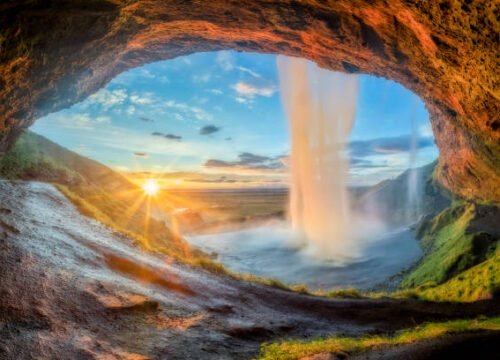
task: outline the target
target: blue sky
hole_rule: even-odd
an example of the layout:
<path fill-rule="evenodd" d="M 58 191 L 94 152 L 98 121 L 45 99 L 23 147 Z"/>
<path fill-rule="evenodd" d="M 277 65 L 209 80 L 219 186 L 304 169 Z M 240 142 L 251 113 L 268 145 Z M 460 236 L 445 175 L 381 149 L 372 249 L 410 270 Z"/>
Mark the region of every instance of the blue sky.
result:
<path fill-rule="evenodd" d="M 66 147 L 121 171 L 186 172 L 199 174 L 200 178 L 222 179 L 221 183 L 234 175 L 286 179 L 286 168 L 279 166 L 289 150 L 288 126 L 280 99 L 276 56 L 228 51 L 208 53 L 200 53 L 135 68 L 118 76 L 105 87 L 81 103 L 38 120 L 31 129 Z M 355 124 L 350 137 L 352 162 L 351 169 L 352 185 L 371 184 L 386 178 L 394 177 L 409 166 L 409 137 L 413 115 L 420 137 L 417 165 L 425 164 L 437 158 L 437 150 L 433 142 L 427 111 L 421 100 L 399 84 L 383 79 L 359 74 L 360 86 Z"/>

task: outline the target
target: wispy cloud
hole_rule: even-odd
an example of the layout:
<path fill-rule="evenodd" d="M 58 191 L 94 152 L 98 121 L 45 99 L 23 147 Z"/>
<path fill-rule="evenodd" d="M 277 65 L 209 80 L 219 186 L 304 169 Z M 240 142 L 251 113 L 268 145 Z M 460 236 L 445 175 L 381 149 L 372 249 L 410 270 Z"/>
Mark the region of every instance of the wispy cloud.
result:
<path fill-rule="evenodd" d="M 252 170 L 265 171 L 281 171 L 286 168 L 283 156 L 271 157 L 247 152 L 243 152 L 238 155 L 238 160 L 232 161 L 228 161 L 217 159 L 207 159 L 203 165 L 206 168 L 229 169 L 229 168 L 234 169 L 252 171 Z"/>
<path fill-rule="evenodd" d="M 244 97 L 253 98 L 256 96 L 270 97 L 277 91 L 277 87 L 274 85 L 261 85 L 263 86 L 256 85 L 246 82 L 237 82 L 232 88 L 240 95 Z"/>
<path fill-rule="evenodd" d="M 209 121 L 213 119 L 212 115 L 204 110 L 198 107 L 189 105 L 184 103 L 177 102 L 173 100 L 170 100 L 163 103 L 165 107 L 170 109 L 174 109 L 180 112 L 180 119 L 184 119 L 186 117 L 192 117 L 200 121 Z"/>
<path fill-rule="evenodd" d="M 135 106 L 131 105 L 129 105 L 126 109 L 125 111 L 127 115 L 131 116 L 132 115 L 136 112 L 136 110 Z"/>
<path fill-rule="evenodd" d="M 99 116 L 93 117 L 86 113 L 65 114 L 64 111 L 60 113 L 50 115 L 52 120 L 59 126 L 69 129 L 84 129 L 89 130 L 94 129 L 95 126 L 100 126 L 111 123 L 111 118 L 107 116 Z"/>
<path fill-rule="evenodd" d="M 221 128 L 214 125 L 209 125 L 202 127 L 199 131 L 199 133 L 202 135 L 209 135 L 217 132 L 221 130 Z"/>
<path fill-rule="evenodd" d="M 411 135 L 403 135 L 396 137 L 378 138 L 360 141 L 354 141 L 349 144 L 350 155 L 354 158 L 368 156 L 375 154 L 382 154 L 406 152 L 410 151 L 411 147 Z M 434 138 L 426 136 L 428 137 L 420 137 L 417 142 L 417 148 L 421 149 L 434 146 Z"/>
<path fill-rule="evenodd" d="M 219 66 L 225 71 L 229 71 L 233 70 L 235 66 L 234 63 L 235 62 L 234 57 L 229 51 L 219 51 L 216 56 L 216 61 Z"/>
<path fill-rule="evenodd" d="M 215 89 L 215 88 L 213 89 L 209 89 L 208 91 L 215 95 L 222 95 L 223 93 L 223 91 L 219 89 Z"/>
<path fill-rule="evenodd" d="M 131 95 L 129 99 L 131 103 L 138 105 L 150 105 L 154 103 L 155 102 L 154 95 L 153 93 L 147 92 L 149 93 L 138 94 L 136 93 Z"/>
<path fill-rule="evenodd" d="M 259 79 L 263 77 L 258 73 L 248 68 L 242 66 L 238 66 L 237 69 L 252 76 L 252 77 L 259 78 Z"/>
<path fill-rule="evenodd" d="M 150 135 L 155 136 L 163 137 L 170 140 L 178 140 L 178 141 L 182 140 L 182 136 L 169 133 L 165 134 L 165 133 L 158 132 L 154 132 Z"/>
<path fill-rule="evenodd" d="M 92 104 L 92 103 L 99 104 L 106 110 L 110 109 L 110 108 L 124 104 L 128 97 L 127 91 L 124 89 L 117 89 L 113 90 L 101 89 L 96 93 L 90 96 L 87 101 Z"/>
<path fill-rule="evenodd" d="M 201 74 L 197 74 L 192 76 L 192 81 L 195 83 L 206 83 L 210 81 L 212 77 L 212 74 L 210 73 L 205 73 Z"/>
<path fill-rule="evenodd" d="M 147 158 L 150 156 L 146 153 L 142 152 L 134 152 L 133 155 L 134 157 L 139 158 Z"/>
<path fill-rule="evenodd" d="M 154 122 L 154 120 L 148 117 L 143 116 L 139 118 L 140 121 L 145 122 Z"/>

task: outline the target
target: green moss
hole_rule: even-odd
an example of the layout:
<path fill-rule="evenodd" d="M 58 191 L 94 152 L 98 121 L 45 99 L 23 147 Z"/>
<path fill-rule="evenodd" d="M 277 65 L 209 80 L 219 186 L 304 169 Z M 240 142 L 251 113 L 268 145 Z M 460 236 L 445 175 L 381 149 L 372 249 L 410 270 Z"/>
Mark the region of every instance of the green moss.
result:
<path fill-rule="evenodd" d="M 318 339 L 311 341 L 298 341 L 294 340 L 268 344 L 263 344 L 258 359 L 267 360 L 292 360 L 323 353 L 331 353 L 340 357 L 344 357 L 353 354 L 369 350 L 376 347 L 385 346 L 394 346 L 408 344 L 435 338 L 448 334 L 480 330 L 500 331 L 500 318 L 496 317 L 494 318 L 486 318 L 471 320 L 459 320 L 435 323 L 427 323 L 413 328 L 400 331 L 393 335 L 382 335 L 358 337 L 332 337 L 324 339 Z"/>
<path fill-rule="evenodd" d="M 418 298 L 425 300 L 443 301 L 469 302 L 478 300 L 491 298 L 500 292 L 500 251 L 498 247 L 496 252 L 492 257 L 481 263 L 463 272 L 444 283 L 438 286 L 428 288 L 417 291 Z"/>
<path fill-rule="evenodd" d="M 370 297 L 370 294 L 364 294 L 356 289 L 352 288 L 347 288 L 349 289 L 338 289 L 331 291 L 330 291 L 325 294 L 327 297 L 338 298 L 349 298 L 353 299 L 358 298 Z"/>
<path fill-rule="evenodd" d="M 425 254 L 423 258 L 413 271 L 404 278 L 401 284 L 402 288 L 410 288 L 435 285 L 441 284 L 462 272 L 484 261 L 494 253 L 498 241 L 495 237 L 471 227 L 477 216 L 480 205 L 468 202 L 460 202 L 440 213 L 429 222 L 421 232 L 423 232 L 422 244 Z"/>

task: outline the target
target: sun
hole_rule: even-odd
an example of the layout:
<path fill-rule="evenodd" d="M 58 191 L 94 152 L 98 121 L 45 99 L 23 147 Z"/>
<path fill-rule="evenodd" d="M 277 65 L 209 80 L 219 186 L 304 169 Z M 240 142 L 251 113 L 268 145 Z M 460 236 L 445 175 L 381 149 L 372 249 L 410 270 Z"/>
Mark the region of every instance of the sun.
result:
<path fill-rule="evenodd" d="M 150 180 L 145 181 L 143 185 L 142 186 L 144 193 L 149 196 L 154 196 L 158 193 L 160 189 L 159 185 L 157 181 L 153 179 L 148 179 Z"/>

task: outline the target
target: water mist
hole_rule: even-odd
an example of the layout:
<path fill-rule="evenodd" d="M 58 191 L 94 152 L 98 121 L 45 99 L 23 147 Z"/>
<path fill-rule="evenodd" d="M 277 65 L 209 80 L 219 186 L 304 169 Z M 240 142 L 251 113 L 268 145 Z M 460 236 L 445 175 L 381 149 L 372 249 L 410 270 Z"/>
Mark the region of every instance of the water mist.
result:
<path fill-rule="evenodd" d="M 349 165 L 346 156 L 345 144 L 352 127 L 355 114 L 358 89 L 357 76 L 323 70 L 313 63 L 297 58 L 278 57 L 278 65 L 282 98 L 289 119 L 291 132 L 291 145 L 290 162 L 291 174 L 290 197 L 290 219 L 298 244 L 307 246 L 308 251 L 319 257 L 345 263 L 358 256 L 358 244 L 353 234 L 353 227 L 347 186 Z"/>
<path fill-rule="evenodd" d="M 409 162 L 408 185 L 408 202 L 406 218 L 409 223 L 414 222 L 418 220 L 418 217 L 421 211 L 421 178 L 420 180 L 421 175 L 416 167 L 417 154 L 418 150 L 419 133 L 416 118 L 416 104 L 413 105 L 411 116 L 411 136 L 410 143 Z"/>

